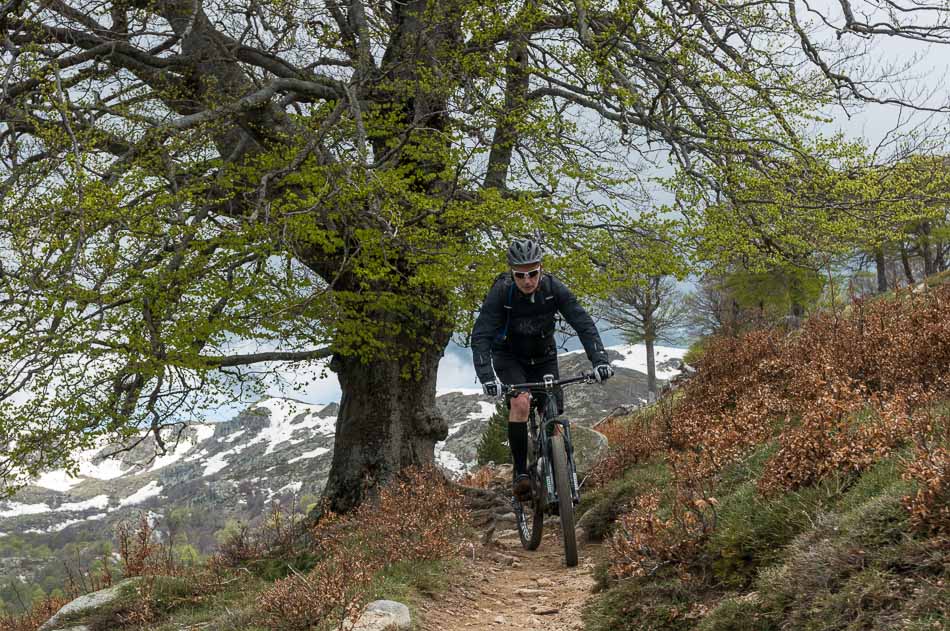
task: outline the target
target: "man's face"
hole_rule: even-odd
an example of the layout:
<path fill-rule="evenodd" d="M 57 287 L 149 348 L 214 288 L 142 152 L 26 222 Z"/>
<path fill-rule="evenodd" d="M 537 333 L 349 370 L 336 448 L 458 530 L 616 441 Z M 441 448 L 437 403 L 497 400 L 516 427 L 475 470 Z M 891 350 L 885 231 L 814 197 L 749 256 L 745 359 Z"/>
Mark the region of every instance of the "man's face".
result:
<path fill-rule="evenodd" d="M 512 271 L 517 288 L 524 294 L 529 295 L 536 291 L 540 283 L 542 267 L 540 263 L 532 263 L 534 264 L 517 265 L 512 267 Z"/>

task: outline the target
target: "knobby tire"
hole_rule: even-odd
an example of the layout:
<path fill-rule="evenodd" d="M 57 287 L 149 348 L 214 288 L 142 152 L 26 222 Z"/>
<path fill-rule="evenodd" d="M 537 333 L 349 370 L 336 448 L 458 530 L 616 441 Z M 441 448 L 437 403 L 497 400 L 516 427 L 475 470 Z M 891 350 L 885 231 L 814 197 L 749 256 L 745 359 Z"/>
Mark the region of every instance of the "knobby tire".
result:
<path fill-rule="evenodd" d="M 559 510 L 566 564 L 569 568 L 576 566 L 578 562 L 574 517 L 574 508 L 572 498 L 572 488 L 570 480 L 570 474 L 563 435 L 555 434 L 551 438 L 552 465 Z"/>
<path fill-rule="evenodd" d="M 518 513 L 518 533 L 524 549 L 531 551 L 538 549 L 542 538 L 544 514 L 543 505 L 543 498 L 545 493 L 543 480 L 537 480 L 536 466 L 532 465 L 530 474 L 535 485 L 532 490 L 533 496 L 530 505 L 532 513 L 530 519 L 524 512 L 526 503 L 521 503 Z M 534 435 L 530 435 L 529 441 L 528 463 L 535 462 Z"/>

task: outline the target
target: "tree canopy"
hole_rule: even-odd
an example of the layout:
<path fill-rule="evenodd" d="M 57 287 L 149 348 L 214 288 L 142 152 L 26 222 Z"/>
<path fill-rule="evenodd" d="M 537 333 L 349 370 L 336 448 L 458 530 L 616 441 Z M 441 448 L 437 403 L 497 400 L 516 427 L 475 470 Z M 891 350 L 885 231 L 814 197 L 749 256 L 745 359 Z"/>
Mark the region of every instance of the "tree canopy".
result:
<path fill-rule="evenodd" d="M 357 471 L 327 492 L 351 494 L 343 509 L 396 466 L 428 459 L 446 424 L 432 411 L 437 360 L 453 331 L 462 330 L 501 261 L 502 247 L 511 235 L 541 234 L 555 269 L 584 294 L 606 292 L 599 270 L 614 237 L 648 243 L 649 227 L 634 212 L 642 200 L 640 166 L 669 159 L 690 179 L 721 192 L 733 167 L 764 172 L 807 154 L 803 131 L 823 106 L 850 99 L 900 101 L 877 90 L 877 77 L 846 66 L 868 39 L 881 35 L 944 43 L 948 35 L 944 2 L 892 2 L 879 20 L 876 2 L 839 2 L 832 12 L 784 1 L 709 3 L 675 0 L 350 1 L 8 0 L 0 12 L 5 39 L 0 121 L 0 249 L 0 442 L 7 447 L 0 461 L 6 483 L 18 483 L 99 437 L 173 422 L 203 400 L 231 396 L 240 374 L 266 361 L 308 364 L 331 358 L 344 390 L 334 468 Z M 372 427 L 382 428 L 377 442 L 343 454 Z M 365 400 L 373 392 L 385 393 L 375 408 Z"/>

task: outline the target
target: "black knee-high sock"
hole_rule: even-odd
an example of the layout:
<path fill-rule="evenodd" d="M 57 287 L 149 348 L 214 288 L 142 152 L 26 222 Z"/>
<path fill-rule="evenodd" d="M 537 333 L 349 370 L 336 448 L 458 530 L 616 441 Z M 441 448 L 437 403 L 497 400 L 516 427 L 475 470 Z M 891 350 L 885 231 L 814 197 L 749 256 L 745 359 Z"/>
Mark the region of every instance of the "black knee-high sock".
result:
<path fill-rule="evenodd" d="M 508 436 L 514 464 L 514 469 L 517 474 L 522 474 L 527 473 L 527 466 L 528 434 L 526 422 L 509 422 L 508 427 Z"/>

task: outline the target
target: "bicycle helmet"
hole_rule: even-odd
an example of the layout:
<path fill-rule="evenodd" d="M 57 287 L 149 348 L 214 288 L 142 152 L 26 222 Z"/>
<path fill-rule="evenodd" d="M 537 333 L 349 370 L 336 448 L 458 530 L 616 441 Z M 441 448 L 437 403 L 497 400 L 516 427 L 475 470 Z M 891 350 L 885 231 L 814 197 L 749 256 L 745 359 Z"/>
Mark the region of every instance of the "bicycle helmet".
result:
<path fill-rule="evenodd" d="M 507 262 L 512 266 L 540 263 L 542 256 L 541 248 L 537 243 L 529 239 L 514 239 L 509 247 L 507 254 Z"/>

